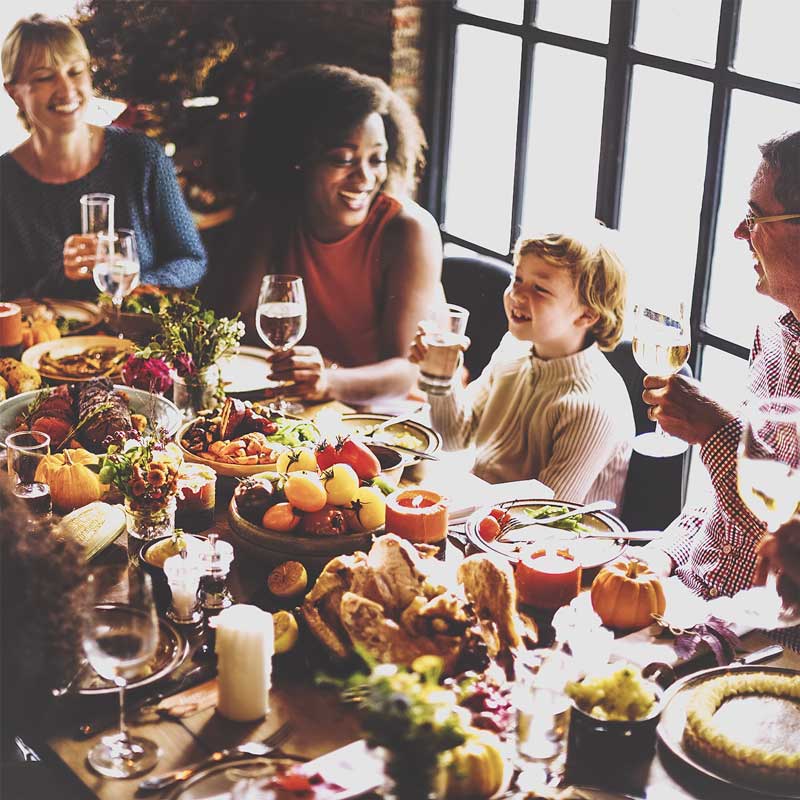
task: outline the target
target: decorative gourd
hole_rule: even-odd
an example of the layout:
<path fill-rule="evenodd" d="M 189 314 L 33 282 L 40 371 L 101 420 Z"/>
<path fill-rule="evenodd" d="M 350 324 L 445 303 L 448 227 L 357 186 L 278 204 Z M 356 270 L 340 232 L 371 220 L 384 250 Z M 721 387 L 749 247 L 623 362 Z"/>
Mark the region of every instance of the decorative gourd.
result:
<path fill-rule="evenodd" d="M 61 333 L 58 327 L 54 322 L 46 320 L 34 320 L 29 323 L 23 325 L 22 332 L 23 342 L 23 346 L 27 348 L 41 342 L 55 340 L 61 338 Z"/>
<path fill-rule="evenodd" d="M 620 630 L 635 630 L 643 628 L 652 623 L 652 613 L 663 614 L 666 604 L 663 588 L 657 575 L 651 571 L 647 564 L 635 559 L 618 561 L 601 569 L 591 585 L 591 599 L 593 607 L 605 625 Z"/>
<path fill-rule="evenodd" d="M 490 732 L 476 729 L 462 745 L 447 751 L 442 756 L 439 777 L 439 796 L 451 800 L 490 798 L 501 788 L 504 779 L 505 767 L 499 739 Z"/>
<path fill-rule="evenodd" d="M 50 484 L 53 474 L 66 464 L 66 454 L 68 453 L 73 464 L 79 464 L 86 465 L 98 463 L 98 456 L 82 448 L 76 448 L 72 449 L 66 449 L 59 453 L 55 453 L 44 456 L 37 468 L 35 476 L 36 480 L 45 483 Z"/>
<path fill-rule="evenodd" d="M 60 512 L 65 513 L 100 499 L 104 491 L 97 474 L 85 465 L 92 462 L 87 461 L 84 456 L 80 456 L 78 462 L 72 457 L 73 450 L 65 450 L 63 454 L 63 465 L 50 467 L 49 484 L 54 507 Z M 43 469 L 45 465 L 40 465 L 39 469 Z"/>

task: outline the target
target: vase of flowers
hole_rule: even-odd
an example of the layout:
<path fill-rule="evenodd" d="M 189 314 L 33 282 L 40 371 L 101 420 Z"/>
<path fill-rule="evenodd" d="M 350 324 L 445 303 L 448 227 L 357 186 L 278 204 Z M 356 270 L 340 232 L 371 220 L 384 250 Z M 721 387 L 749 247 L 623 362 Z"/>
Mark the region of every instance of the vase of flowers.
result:
<path fill-rule="evenodd" d="M 194 418 L 201 409 L 215 407 L 224 395 L 218 361 L 234 354 L 245 331 L 244 324 L 237 318 L 217 317 L 214 311 L 203 307 L 195 293 L 186 298 L 174 301 L 157 316 L 159 329 L 147 347 L 135 355 L 142 358 L 162 358 L 173 367 L 173 400 L 186 418 Z"/>
<path fill-rule="evenodd" d="M 457 687 L 441 685 L 442 660 L 434 655 L 416 658 L 409 669 L 393 664 L 373 664 L 369 674 L 357 674 L 346 680 L 342 693 L 343 699 L 356 704 L 362 716 L 362 723 L 370 746 L 384 747 L 387 754 L 385 771 L 386 779 L 381 795 L 396 800 L 423 800 L 437 797 L 437 781 L 440 755 L 465 742 L 471 714 L 459 705 Z"/>
<path fill-rule="evenodd" d="M 174 532 L 178 473 L 182 460 L 181 450 L 173 443 L 166 444 L 157 436 L 144 436 L 140 438 L 132 437 L 119 444 L 111 444 L 100 462 L 99 473 L 100 481 L 112 485 L 124 496 L 129 559 L 133 564 L 138 564 L 139 551 L 145 541 Z"/>

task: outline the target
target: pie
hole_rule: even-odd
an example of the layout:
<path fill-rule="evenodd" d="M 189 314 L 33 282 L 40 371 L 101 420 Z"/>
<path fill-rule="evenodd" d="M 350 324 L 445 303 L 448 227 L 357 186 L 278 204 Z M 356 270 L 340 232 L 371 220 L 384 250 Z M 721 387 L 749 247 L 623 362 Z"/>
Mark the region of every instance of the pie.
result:
<path fill-rule="evenodd" d="M 796 788 L 800 783 L 800 675 L 792 675 L 761 672 L 749 672 L 743 674 L 723 676 L 706 681 L 695 690 L 689 702 L 683 736 L 683 743 L 691 753 L 729 777 L 774 788 Z M 780 721 L 781 714 L 776 715 L 771 745 L 750 743 L 745 739 L 753 737 L 740 725 L 723 726 L 716 715 L 727 701 L 747 696 L 758 698 L 759 703 L 779 701 L 788 713 L 787 725 L 784 731 Z"/>

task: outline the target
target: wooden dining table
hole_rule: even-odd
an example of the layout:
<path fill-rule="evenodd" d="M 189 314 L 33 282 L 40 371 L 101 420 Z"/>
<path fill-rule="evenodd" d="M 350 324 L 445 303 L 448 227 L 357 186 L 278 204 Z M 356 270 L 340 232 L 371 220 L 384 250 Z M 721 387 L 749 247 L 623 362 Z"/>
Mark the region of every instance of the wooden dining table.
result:
<path fill-rule="evenodd" d="M 180 720 L 166 719 L 140 724 L 134 716 L 129 722 L 130 730 L 158 742 L 162 755 L 151 775 L 183 767 L 206 758 L 212 751 L 263 738 L 287 721 L 292 725 L 292 734 L 282 746 L 285 751 L 312 759 L 359 739 L 363 734 L 354 708 L 343 704 L 334 690 L 317 686 L 314 675 L 333 666 L 309 640 L 311 634 L 301 629 L 301 640 L 291 652 L 274 657 L 269 713 L 263 720 L 242 724 L 225 719 L 211 707 Z M 136 791 L 142 776 L 129 779 L 107 779 L 93 772 L 87 761 L 87 753 L 100 737 L 114 730 L 116 694 L 99 698 L 79 696 L 65 699 L 50 718 L 47 732 L 42 737 L 48 758 L 61 767 L 89 798 L 120 800 L 143 796 Z M 640 786 L 635 795 L 650 800 L 752 800 L 756 794 L 704 776 L 659 746 L 651 760 L 637 766 Z M 254 603 L 272 611 L 278 608 L 265 587 L 269 567 L 251 558 L 235 559 L 229 582 L 235 601 Z M 212 530 L 225 540 L 230 537 L 227 509 L 233 481 L 221 478 L 218 482 L 218 502 Z M 80 721 L 106 719 L 108 727 L 89 739 L 75 738 Z M 764 633 L 752 632 L 743 637 L 743 650 L 750 652 L 770 643 Z M 800 670 L 800 655 L 787 650 L 770 664 Z M 205 635 L 201 627 L 188 633 L 192 655 L 199 656 Z M 107 560 L 124 557 L 125 545 L 122 537 L 99 558 Z M 447 558 L 463 557 L 453 541 L 448 544 Z M 185 672 L 196 663 L 191 654 L 177 670 Z M 153 686 L 129 692 L 131 703 Z M 340 404 L 326 404 L 337 410 L 348 410 Z M 153 797 L 170 797 L 170 790 L 166 790 Z M 536 796 L 509 792 L 506 797 Z M 314 416 L 320 406 L 308 410 L 308 416 Z M 699 662 L 698 669 L 710 664 Z"/>

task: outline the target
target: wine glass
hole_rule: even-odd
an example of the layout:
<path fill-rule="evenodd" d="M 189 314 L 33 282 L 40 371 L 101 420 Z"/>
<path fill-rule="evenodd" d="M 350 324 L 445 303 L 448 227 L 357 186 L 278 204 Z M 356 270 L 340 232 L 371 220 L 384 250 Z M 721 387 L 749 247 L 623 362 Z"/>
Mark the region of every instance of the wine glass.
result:
<path fill-rule="evenodd" d="M 275 352 L 281 352 L 289 349 L 299 342 L 306 330 L 307 318 L 306 300 L 302 278 L 295 275 L 275 274 L 265 276 L 262 281 L 256 314 L 256 324 L 259 335 L 266 345 Z M 288 403 L 281 398 L 276 407 L 282 413 L 299 413 L 304 409 L 298 403 Z M 294 385 L 290 382 L 283 382 L 282 387 Z"/>
<path fill-rule="evenodd" d="M 143 737 L 129 735 L 125 725 L 124 708 L 124 693 L 127 683 L 138 676 L 155 653 L 159 637 L 159 628 L 149 575 L 143 572 L 118 566 L 95 568 L 88 577 L 86 598 L 88 606 L 84 615 L 83 647 L 89 663 L 100 676 L 113 682 L 119 689 L 119 732 L 103 738 L 88 754 L 88 762 L 99 773 L 107 777 L 124 778 L 140 774 L 150 769 L 157 763 L 160 753 L 157 743 Z"/>
<path fill-rule="evenodd" d="M 680 370 L 687 360 L 690 352 L 690 335 L 685 303 L 681 302 L 670 304 L 658 302 L 658 306 L 641 304 L 634 307 L 634 329 L 632 341 L 632 349 L 635 360 L 646 373 L 661 376 L 667 376 Z M 634 440 L 633 449 L 640 454 L 653 457 L 668 457 L 681 454 L 689 448 L 686 442 L 665 432 L 657 421 L 655 431 L 638 435 Z"/>
<path fill-rule="evenodd" d="M 109 235 L 101 234 L 97 236 L 96 262 L 93 271 L 94 281 L 99 290 L 110 296 L 114 312 L 114 326 L 118 333 L 119 338 L 123 338 L 121 327 L 121 308 L 124 298 L 138 286 L 140 279 L 140 264 L 134 231 L 125 229 L 118 229 Z"/>
<path fill-rule="evenodd" d="M 739 495 L 752 513 L 766 525 L 769 531 L 774 531 L 790 519 L 796 512 L 800 498 L 800 400 L 790 397 L 759 398 L 754 397 L 743 407 L 743 426 L 738 451 L 737 475 Z M 758 622 L 750 621 L 754 626 L 768 629 L 800 624 L 800 611 L 784 607 L 776 589 L 776 573 L 770 573 L 765 586 L 747 590 L 748 615 L 758 614 Z"/>

